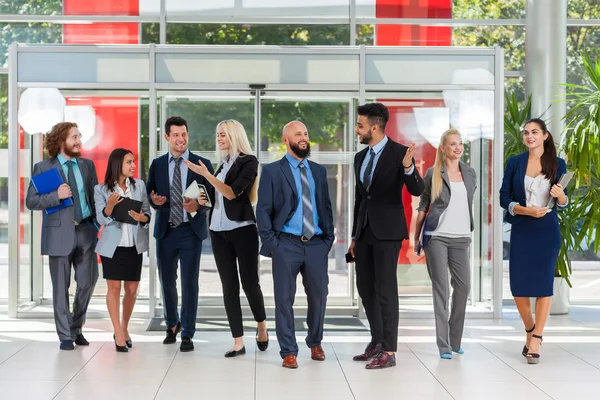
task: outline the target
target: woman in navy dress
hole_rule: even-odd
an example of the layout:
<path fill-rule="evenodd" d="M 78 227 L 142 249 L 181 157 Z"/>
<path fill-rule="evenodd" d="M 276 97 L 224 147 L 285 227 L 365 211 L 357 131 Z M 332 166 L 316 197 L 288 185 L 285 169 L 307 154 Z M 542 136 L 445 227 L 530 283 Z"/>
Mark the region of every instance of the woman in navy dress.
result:
<path fill-rule="evenodd" d="M 523 140 L 529 151 L 509 158 L 504 174 L 500 195 L 501 206 L 506 210 L 505 221 L 511 224 L 509 269 L 511 291 L 527 333 L 527 340 L 522 352 L 529 364 L 537 364 L 539 360 L 539 351 L 543 331 L 550 309 L 553 292 L 554 272 L 562 241 L 558 223 L 557 208 L 566 208 L 568 200 L 564 188 L 556 183 L 566 171 L 566 162 L 557 156 L 555 143 L 543 120 L 535 118 L 528 121 L 523 129 Z M 530 297 L 536 297 L 535 314 L 535 322 L 532 315 Z M 547 206 L 550 199 L 553 199 L 550 209 Z"/>

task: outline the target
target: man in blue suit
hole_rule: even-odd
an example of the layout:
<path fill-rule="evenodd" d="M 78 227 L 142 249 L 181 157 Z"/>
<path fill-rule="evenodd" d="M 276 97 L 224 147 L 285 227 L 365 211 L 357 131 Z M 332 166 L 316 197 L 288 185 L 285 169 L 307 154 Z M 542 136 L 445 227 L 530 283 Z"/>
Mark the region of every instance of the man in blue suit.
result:
<path fill-rule="evenodd" d="M 184 160 L 188 160 L 196 164 L 203 163 L 212 174 L 213 168 L 210 161 L 191 153 L 187 147 L 188 141 L 187 121 L 180 117 L 170 117 L 165 124 L 165 138 L 169 143 L 169 153 L 154 160 L 150 166 L 147 185 L 149 202 L 156 211 L 154 235 L 157 245 L 157 256 L 159 276 L 163 292 L 164 316 L 167 327 L 164 344 L 175 344 L 177 334 L 182 330 L 182 342 L 180 348 L 181 352 L 194 351 L 194 346 L 192 340 L 195 330 L 198 300 L 198 288 L 199 270 L 202 242 L 207 236 L 207 208 L 199 206 L 197 199 L 183 198 L 182 194 L 193 181 L 208 187 L 209 183 L 201 176 L 188 169 Z M 176 284 L 178 261 L 180 262 L 182 295 L 181 319 L 178 314 L 178 296 Z"/>
<path fill-rule="evenodd" d="M 260 254 L 272 258 L 272 265 L 276 311 L 276 331 L 284 368 L 297 368 L 297 360 L 298 348 L 295 337 L 293 305 L 296 291 L 296 280 L 298 273 L 302 274 L 308 302 L 307 320 L 308 330 L 306 342 L 311 351 L 311 359 L 324 362 L 325 355 L 321 345 L 328 287 L 328 254 L 334 240 L 333 218 L 327 180 L 327 173 L 324 167 L 307 159 L 310 153 L 309 137 L 305 124 L 294 120 L 283 127 L 283 139 L 288 153 L 279 161 L 263 166 L 259 185 L 256 215 L 262 246 Z"/>

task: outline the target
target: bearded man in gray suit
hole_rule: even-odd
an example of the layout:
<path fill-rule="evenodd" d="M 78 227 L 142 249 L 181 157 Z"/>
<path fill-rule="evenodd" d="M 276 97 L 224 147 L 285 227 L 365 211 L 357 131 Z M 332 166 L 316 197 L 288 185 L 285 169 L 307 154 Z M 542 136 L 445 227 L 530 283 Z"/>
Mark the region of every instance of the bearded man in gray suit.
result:
<path fill-rule="evenodd" d="M 53 303 L 56 328 L 61 343 L 60 350 L 73 350 L 75 344 L 85 346 L 90 344 L 82 334 L 82 327 L 85 321 L 86 313 L 98 276 L 98 266 L 95 252 L 98 230 L 95 223 L 94 188 L 98 183 L 95 166 L 91 160 L 80 158 L 82 145 L 81 136 L 76 124 L 71 122 L 63 122 L 55 125 L 45 139 L 45 150 L 50 158 L 35 164 L 32 177 L 57 167 L 65 183 L 56 190 L 46 194 L 38 194 L 33 184 L 29 185 L 25 205 L 31 210 L 44 210 L 58 205 L 67 198 L 72 198 L 73 205 L 50 214 L 43 212 L 41 249 L 42 255 L 48 255 L 53 289 Z M 75 271 L 75 280 L 77 284 L 72 313 L 69 302 L 69 289 L 71 277 L 71 265 Z"/>

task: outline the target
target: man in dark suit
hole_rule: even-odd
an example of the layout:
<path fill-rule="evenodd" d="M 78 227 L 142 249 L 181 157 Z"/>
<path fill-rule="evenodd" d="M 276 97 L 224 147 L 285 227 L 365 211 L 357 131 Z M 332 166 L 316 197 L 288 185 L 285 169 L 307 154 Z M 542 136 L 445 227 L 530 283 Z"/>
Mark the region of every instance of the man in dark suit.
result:
<path fill-rule="evenodd" d="M 296 279 L 299 271 L 302 275 L 308 302 L 307 320 L 308 330 L 306 342 L 311 351 L 311 359 L 321 361 L 326 358 L 321 345 L 328 287 L 328 255 L 334 239 L 333 217 L 328 189 L 326 168 L 307 159 L 310 153 L 310 147 L 307 129 L 303 123 L 293 120 L 283 128 L 283 140 L 286 145 L 287 153 L 281 160 L 264 166 L 260 180 L 257 209 L 257 220 L 259 232 L 262 242 L 261 254 L 272 258 L 272 265 L 276 311 L 276 331 L 284 368 L 297 368 L 297 360 L 298 348 L 295 337 L 293 305 L 296 291 Z"/>
<path fill-rule="evenodd" d="M 67 198 L 72 198 L 73 205 L 50 214 L 43 213 L 41 251 L 42 255 L 48 255 L 53 291 L 53 303 L 55 323 L 62 350 L 73 350 L 74 344 L 86 346 L 90 344 L 82 334 L 82 327 L 85 321 L 86 313 L 98 276 L 98 266 L 95 251 L 98 231 L 95 224 L 94 187 L 99 183 L 93 161 L 81 158 L 81 135 L 75 123 L 63 122 L 55 125 L 45 139 L 45 149 L 50 158 L 35 164 L 32 177 L 55 168 L 59 170 L 64 183 L 56 190 L 46 194 L 38 194 L 32 181 L 29 186 L 26 199 L 26 206 L 31 210 L 44 210 L 58 205 Z M 77 284 L 72 314 L 69 303 L 69 288 L 71 280 L 71 265 L 74 269 Z"/>
<path fill-rule="evenodd" d="M 171 344 L 176 342 L 177 333 L 182 330 L 182 342 L 180 348 L 181 352 L 194 351 L 194 346 L 192 340 L 195 330 L 198 300 L 198 283 L 202 241 L 208 237 L 206 212 L 208 208 L 199 206 L 197 199 L 183 198 L 183 193 L 193 181 L 208 187 L 209 183 L 205 178 L 188 169 L 184 160 L 197 164 L 200 160 L 212 174 L 213 168 L 209 160 L 191 153 L 187 147 L 188 141 L 187 121 L 180 117 L 169 117 L 165 124 L 165 138 L 169 143 L 169 152 L 153 161 L 149 170 L 147 188 L 150 203 L 157 211 L 154 234 L 156 240 L 158 269 L 163 292 L 164 316 L 167 327 L 164 344 Z M 178 295 L 176 286 L 178 261 L 180 262 L 182 295 L 181 320 L 178 314 Z"/>
<path fill-rule="evenodd" d="M 357 288 L 362 300 L 369 323 L 372 338 L 364 353 L 355 357 L 354 361 L 371 361 L 367 364 L 366 369 L 377 369 L 391 367 L 396 365 L 395 353 L 397 349 L 397 339 L 399 312 L 397 280 L 397 262 L 402 240 L 409 238 L 402 201 L 402 191 L 404 184 L 412 196 L 420 196 L 424 190 L 424 183 L 414 165 L 413 154 L 415 143 L 407 147 L 393 141 L 385 135 L 385 126 L 389 119 L 389 112 L 382 103 L 370 103 L 358 107 L 358 119 L 355 131 L 359 137 L 360 142 L 369 146 L 356 154 L 354 162 L 356 181 L 354 219 L 352 234 L 353 239 L 349 251 L 356 261 L 356 274 Z"/>

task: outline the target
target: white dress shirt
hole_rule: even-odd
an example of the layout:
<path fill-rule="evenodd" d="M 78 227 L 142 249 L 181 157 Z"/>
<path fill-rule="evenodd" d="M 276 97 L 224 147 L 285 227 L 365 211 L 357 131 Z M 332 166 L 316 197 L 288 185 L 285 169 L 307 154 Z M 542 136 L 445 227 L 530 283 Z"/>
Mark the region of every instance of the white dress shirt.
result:
<path fill-rule="evenodd" d="M 131 247 L 135 246 L 134 229 L 134 225 L 126 223 L 121 223 L 121 239 L 118 247 Z M 117 182 L 115 182 L 115 187 L 114 191 L 123 197 L 131 198 L 131 183 L 129 178 L 126 179 L 126 189 L 125 193 Z"/>
<path fill-rule="evenodd" d="M 224 202 L 224 196 L 219 191 L 215 189 L 215 201 L 210 226 L 210 230 L 217 232 L 218 231 L 229 231 L 246 226 L 254 224 L 254 221 L 233 221 L 228 218 L 225 211 Z M 237 159 L 237 155 L 231 158 L 228 156 L 221 161 L 222 165 L 222 169 L 216 177 L 219 181 L 224 182 L 228 172 Z"/>

